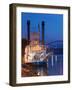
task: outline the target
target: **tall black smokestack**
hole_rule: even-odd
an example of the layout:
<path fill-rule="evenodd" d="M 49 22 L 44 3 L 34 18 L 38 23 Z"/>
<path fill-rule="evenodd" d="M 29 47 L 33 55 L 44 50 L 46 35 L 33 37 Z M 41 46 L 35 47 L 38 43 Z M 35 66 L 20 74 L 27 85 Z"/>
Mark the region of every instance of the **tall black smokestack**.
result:
<path fill-rule="evenodd" d="M 27 20 L 27 37 L 29 41 L 30 39 L 30 20 Z"/>
<path fill-rule="evenodd" d="M 44 45 L 44 31 L 45 25 L 44 21 L 42 21 L 42 42 Z"/>

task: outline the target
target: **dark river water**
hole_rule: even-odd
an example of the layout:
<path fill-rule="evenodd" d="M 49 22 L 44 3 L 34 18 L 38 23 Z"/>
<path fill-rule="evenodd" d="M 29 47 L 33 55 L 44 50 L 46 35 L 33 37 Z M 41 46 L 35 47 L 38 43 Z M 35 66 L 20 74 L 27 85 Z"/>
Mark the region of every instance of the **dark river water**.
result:
<path fill-rule="evenodd" d="M 21 72 L 22 77 L 36 76 L 46 76 L 59 75 L 63 75 L 63 55 L 54 55 L 50 57 L 49 57 L 47 61 L 40 62 L 36 62 L 24 64 L 22 66 L 22 74 Z"/>

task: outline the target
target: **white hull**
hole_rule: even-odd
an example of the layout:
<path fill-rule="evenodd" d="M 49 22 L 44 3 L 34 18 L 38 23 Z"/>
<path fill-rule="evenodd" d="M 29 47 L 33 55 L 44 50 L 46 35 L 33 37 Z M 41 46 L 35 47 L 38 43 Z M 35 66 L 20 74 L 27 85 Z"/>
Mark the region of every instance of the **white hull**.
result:
<path fill-rule="evenodd" d="M 48 58 L 51 54 L 52 56 L 52 52 L 46 53 L 46 50 L 43 50 L 43 51 L 39 53 L 40 52 L 36 53 L 38 52 L 29 53 L 28 60 L 28 62 L 37 62 L 41 61 L 48 60 Z"/>

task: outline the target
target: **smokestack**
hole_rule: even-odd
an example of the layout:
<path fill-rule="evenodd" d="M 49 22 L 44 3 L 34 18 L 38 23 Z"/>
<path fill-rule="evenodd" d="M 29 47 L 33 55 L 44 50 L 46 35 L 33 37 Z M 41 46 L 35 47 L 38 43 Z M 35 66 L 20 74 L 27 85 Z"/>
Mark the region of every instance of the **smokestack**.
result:
<path fill-rule="evenodd" d="M 44 29 L 45 25 L 44 21 L 42 21 L 42 42 L 44 45 Z"/>
<path fill-rule="evenodd" d="M 27 37 L 29 41 L 30 39 L 30 20 L 27 20 Z"/>

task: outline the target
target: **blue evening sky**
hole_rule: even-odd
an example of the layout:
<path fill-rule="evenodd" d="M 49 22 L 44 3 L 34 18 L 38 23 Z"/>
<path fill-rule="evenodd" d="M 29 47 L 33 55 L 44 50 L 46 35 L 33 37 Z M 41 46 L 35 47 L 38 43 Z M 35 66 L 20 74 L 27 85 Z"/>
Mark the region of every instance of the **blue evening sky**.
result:
<path fill-rule="evenodd" d="M 45 23 L 45 42 L 51 42 L 57 40 L 63 40 L 63 15 L 61 14 L 47 14 L 33 13 L 26 13 L 22 12 L 21 15 L 21 22 L 22 28 L 21 26 L 22 30 L 22 38 L 27 38 L 27 20 L 30 20 L 30 30 L 33 31 L 37 32 L 38 30 L 38 23 L 40 26 L 40 32 L 42 28 L 41 24 L 43 20 Z M 41 40 L 41 35 L 40 38 Z"/>

